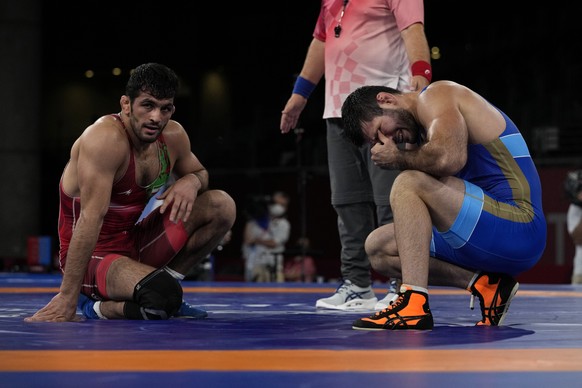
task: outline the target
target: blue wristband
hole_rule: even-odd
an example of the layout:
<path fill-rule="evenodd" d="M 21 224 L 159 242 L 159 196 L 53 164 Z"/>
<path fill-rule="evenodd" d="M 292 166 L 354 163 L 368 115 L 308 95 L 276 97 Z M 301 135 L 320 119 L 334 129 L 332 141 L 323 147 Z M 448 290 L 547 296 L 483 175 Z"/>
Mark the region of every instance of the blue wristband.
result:
<path fill-rule="evenodd" d="M 293 93 L 298 94 L 302 96 L 307 99 L 308 99 L 311 94 L 317 85 L 308 80 L 300 76 L 299 75 L 296 79 L 295 85 L 294 86 Z"/>

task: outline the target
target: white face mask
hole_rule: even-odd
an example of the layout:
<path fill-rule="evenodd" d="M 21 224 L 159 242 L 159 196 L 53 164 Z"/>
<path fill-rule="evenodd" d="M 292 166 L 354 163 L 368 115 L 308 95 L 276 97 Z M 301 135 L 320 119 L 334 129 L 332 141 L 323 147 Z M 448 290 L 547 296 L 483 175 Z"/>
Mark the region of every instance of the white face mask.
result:
<path fill-rule="evenodd" d="M 283 215 L 285 213 L 286 209 L 285 207 L 279 204 L 273 204 L 269 205 L 269 212 L 272 217 L 279 217 Z"/>

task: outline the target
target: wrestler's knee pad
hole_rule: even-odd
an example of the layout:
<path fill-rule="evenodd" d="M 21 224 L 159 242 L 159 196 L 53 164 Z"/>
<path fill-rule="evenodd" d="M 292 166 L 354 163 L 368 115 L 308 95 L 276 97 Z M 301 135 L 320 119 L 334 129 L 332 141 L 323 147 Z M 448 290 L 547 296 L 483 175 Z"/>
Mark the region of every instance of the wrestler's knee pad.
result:
<path fill-rule="evenodd" d="M 127 303 L 124 310 L 125 315 L 128 319 L 159 320 L 168 319 L 177 312 L 181 305 L 183 296 L 183 291 L 179 282 L 163 269 L 159 269 L 154 271 L 141 280 L 136 286 L 134 291 L 133 298 L 137 304 Z"/>

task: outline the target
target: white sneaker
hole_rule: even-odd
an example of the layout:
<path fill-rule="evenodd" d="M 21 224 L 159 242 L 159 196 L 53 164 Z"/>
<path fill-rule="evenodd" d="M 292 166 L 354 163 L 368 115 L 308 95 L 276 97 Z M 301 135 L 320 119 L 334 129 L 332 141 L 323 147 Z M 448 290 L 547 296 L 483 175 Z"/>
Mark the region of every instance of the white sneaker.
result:
<path fill-rule="evenodd" d="M 397 279 L 391 279 L 390 281 L 389 290 L 386 296 L 375 304 L 374 310 L 380 311 L 385 309 L 398 299 L 398 291 L 400 287 L 401 282 Z"/>
<path fill-rule="evenodd" d="M 389 292 L 386 296 L 375 304 L 374 310 L 380 311 L 385 309 L 398 299 L 399 294 L 397 293 Z"/>
<path fill-rule="evenodd" d="M 354 284 L 349 280 L 344 280 L 337 289 L 335 293 L 331 297 L 320 299 L 316 301 L 316 308 L 322 308 L 329 309 L 354 311 L 361 310 L 373 310 L 377 302 L 377 298 L 370 286 L 362 288 Z"/>

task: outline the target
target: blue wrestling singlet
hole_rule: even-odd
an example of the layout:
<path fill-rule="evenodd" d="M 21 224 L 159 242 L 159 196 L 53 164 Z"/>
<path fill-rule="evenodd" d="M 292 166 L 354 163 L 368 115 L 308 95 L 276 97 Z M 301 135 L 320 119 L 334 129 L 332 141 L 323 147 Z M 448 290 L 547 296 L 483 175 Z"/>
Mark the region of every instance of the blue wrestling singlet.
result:
<path fill-rule="evenodd" d="M 478 268 L 484 271 L 510 274 L 514 276 L 531 268 L 540 258 L 545 248 L 546 240 L 546 222 L 542 207 L 541 183 L 535 166 L 523 137 L 509 117 L 500 111 L 506 121 L 506 128 L 500 136 L 490 143 L 469 145 L 467 162 L 463 169 L 454 176 L 465 180 L 465 196 L 461 210 L 450 230 L 440 233 L 433 227 L 433 237 L 431 241 L 431 256 L 469 269 Z"/>

